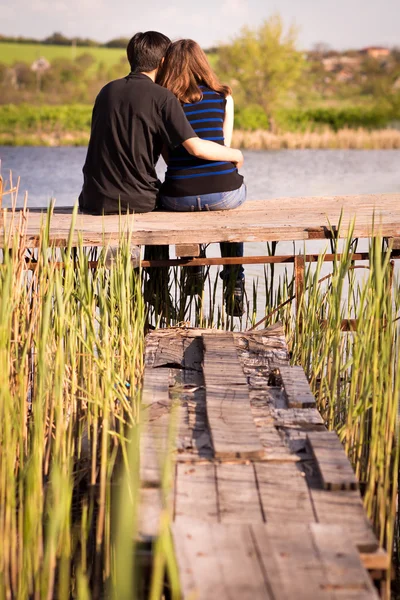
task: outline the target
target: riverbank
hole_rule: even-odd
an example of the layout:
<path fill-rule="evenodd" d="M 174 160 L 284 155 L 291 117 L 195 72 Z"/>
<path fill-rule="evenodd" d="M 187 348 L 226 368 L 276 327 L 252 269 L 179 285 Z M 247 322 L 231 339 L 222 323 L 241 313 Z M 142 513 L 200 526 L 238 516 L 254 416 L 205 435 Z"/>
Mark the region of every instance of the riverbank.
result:
<path fill-rule="evenodd" d="M 345 128 L 334 131 L 328 128 L 322 131 L 284 132 L 273 134 L 265 130 L 251 131 L 238 130 L 234 132 L 232 145 L 247 150 L 311 149 L 372 149 L 376 150 L 383 149 L 400 149 L 400 130 L 393 129 L 369 130 L 363 128 L 355 129 Z M 0 145 L 7 146 L 41 146 L 50 147 L 73 146 L 87 146 L 89 139 L 89 130 L 67 131 L 60 130 L 22 131 L 17 129 L 0 134 Z"/>
<path fill-rule="evenodd" d="M 386 121 L 380 113 L 371 109 L 331 109 L 323 110 L 286 111 L 279 122 L 277 133 L 270 133 L 260 121 L 257 129 L 247 126 L 243 114 L 239 111 L 237 115 L 233 141 L 234 146 L 250 150 L 303 149 L 400 149 L 400 128 L 397 128 L 397 120 Z M 44 146 L 49 147 L 72 146 L 86 146 L 89 140 L 91 121 L 92 107 L 85 104 L 55 105 L 8 104 L 0 106 L 0 145 L 15 146 Z"/>

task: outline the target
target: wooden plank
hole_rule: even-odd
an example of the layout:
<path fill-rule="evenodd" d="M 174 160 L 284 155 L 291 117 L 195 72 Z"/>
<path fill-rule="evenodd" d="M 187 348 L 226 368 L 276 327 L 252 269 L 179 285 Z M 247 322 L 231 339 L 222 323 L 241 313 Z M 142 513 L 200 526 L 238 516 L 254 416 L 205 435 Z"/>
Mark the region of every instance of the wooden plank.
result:
<path fill-rule="evenodd" d="M 218 500 L 220 519 L 222 523 L 263 523 L 263 518 L 262 509 L 256 482 L 253 464 L 222 464 L 216 465 L 217 478 Z"/>
<path fill-rule="evenodd" d="M 345 531 L 335 526 L 324 526 L 314 523 L 307 524 L 295 523 L 276 524 L 268 523 L 263 526 L 252 526 L 252 533 L 270 587 L 275 598 L 282 600 L 307 600 L 311 599 L 332 600 L 344 598 L 376 599 L 378 596 L 356 550 L 347 537 Z"/>
<path fill-rule="evenodd" d="M 305 430 L 309 429 L 314 430 L 319 427 L 322 430 L 324 426 L 324 422 L 320 414 L 317 409 L 287 409 L 277 408 L 273 410 L 274 423 L 276 427 L 279 427 L 291 429 L 301 429 Z"/>
<path fill-rule="evenodd" d="M 200 244 L 193 244 L 187 243 L 185 244 L 176 244 L 175 248 L 176 256 L 179 257 L 198 257 L 200 254 Z"/>
<path fill-rule="evenodd" d="M 169 447 L 168 439 L 168 435 L 170 424 L 170 415 L 169 412 L 159 417 L 156 421 L 146 423 L 142 429 L 140 437 L 140 476 L 142 485 L 148 487 L 157 487 L 161 485 L 162 471 L 165 461 L 171 458 L 171 454 L 172 448 Z"/>
<path fill-rule="evenodd" d="M 140 473 L 142 485 L 148 487 L 158 487 L 161 483 L 162 471 L 166 461 L 173 459 L 177 448 L 185 447 L 188 429 L 186 425 L 187 409 L 176 402 L 171 401 L 169 391 L 169 368 L 146 368 L 143 380 L 140 446 Z"/>
<path fill-rule="evenodd" d="M 254 541 L 264 568 L 266 578 L 274 598 L 281 600 L 332 600 L 337 597 L 326 585 L 326 576 L 309 529 L 308 523 L 268 523 L 263 526 L 251 526 Z"/>
<path fill-rule="evenodd" d="M 361 552 L 368 553 L 377 551 L 379 547 L 378 541 L 373 531 L 372 526 L 366 515 L 360 495 L 358 491 L 328 491 L 314 487 L 310 487 L 311 498 L 318 522 L 322 524 L 337 525 L 342 527 L 346 532 L 355 547 Z"/>
<path fill-rule="evenodd" d="M 304 372 L 302 366 L 289 366 L 280 364 L 278 368 L 281 376 L 284 389 L 287 399 L 289 408 L 315 408 L 316 404 L 315 400 Z"/>
<path fill-rule="evenodd" d="M 309 442 L 320 472 L 324 489 L 327 490 L 355 490 L 360 488 L 354 472 L 337 435 L 335 431 L 322 431 L 320 432 L 308 432 L 307 437 Z"/>
<path fill-rule="evenodd" d="M 248 390 L 242 386 L 232 386 L 225 388 L 218 386 L 206 385 L 206 396 L 207 416 L 211 434 L 215 457 L 220 459 L 243 458 L 257 458 L 261 459 L 265 457 L 265 452 L 260 441 L 255 423 L 251 413 Z"/>
<path fill-rule="evenodd" d="M 147 408 L 155 404 L 161 403 L 162 405 L 166 404 L 169 405 L 169 370 L 161 368 L 159 369 L 145 368 L 143 380 L 142 397 L 142 404 Z"/>
<path fill-rule="evenodd" d="M 193 338 L 188 338 L 186 335 L 183 339 L 183 356 L 184 368 L 197 371 L 202 371 L 203 357 L 203 342 L 201 337 Z"/>
<path fill-rule="evenodd" d="M 206 389 L 210 385 L 215 386 L 219 385 L 224 386 L 242 385 L 247 387 L 247 381 L 242 370 L 239 360 L 234 342 L 233 334 L 229 333 L 221 332 L 219 336 L 203 334 L 204 354 L 203 367 Z"/>
<path fill-rule="evenodd" d="M 155 244 L 206 243 L 224 241 L 269 241 L 325 238 L 330 235 L 330 222 L 335 229 L 343 209 L 341 236 L 346 237 L 352 218 L 356 217 L 354 237 L 368 237 L 372 234 L 380 234 L 386 237 L 400 237 L 400 194 L 381 194 L 361 196 L 342 196 L 319 198 L 280 198 L 247 202 L 236 210 L 192 213 L 181 213 L 178 220 L 174 213 L 162 212 L 133 215 L 120 219 L 119 215 L 97 216 L 78 214 L 73 240 L 74 245 L 81 238 L 86 246 L 102 245 L 120 239 L 120 229 L 132 232 L 132 242 L 138 244 Z M 53 214 L 50 229 L 50 242 L 60 245 L 66 245 L 69 235 L 71 214 Z M 29 211 L 27 215 L 25 245 L 35 247 L 39 242 L 40 227 L 43 220 L 42 214 Z M 0 234 L 16 231 L 17 219 L 13 225 L 10 214 L 6 214 L 0 229 Z M 371 228 L 375 213 L 375 229 Z M 304 211 L 305 202 L 308 210 Z"/>
<path fill-rule="evenodd" d="M 172 336 L 158 335 L 159 341 L 153 365 L 153 368 L 158 367 L 173 366 L 184 367 L 184 357 L 183 355 L 184 351 L 183 340 L 181 336 L 177 335 Z"/>
<path fill-rule="evenodd" d="M 315 521 L 315 516 L 310 498 L 308 487 L 303 473 L 297 468 L 295 463 L 284 463 L 267 462 L 263 463 L 255 463 L 254 465 L 257 478 L 259 491 L 265 517 L 267 523 L 305 523 Z"/>
<path fill-rule="evenodd" d="M 150 541 L 157 537 L 159 533 L 160 520 L 162 509 L 162 501 L 160 488 L 141 488 L 139 498 L 138 523 L 138 541 Z"/>
<path fill-rule="evenodd" d="M 195 521 L 187 523 L 174 523 L 172 529 L 173 537 L 181 583 L 183 600 L 231 600 L 235 598 L 242 600 L 273 600 L 273 597 L 268 590 L 255 548 L 249 527 L 217 524 L 215 525 Z"/>
<path fill-rule="evenodd" d="M 236 458 L 262 458 L 264 453 L 251 412 L 248 387 L 246 380 L 239 362 L 232 334 L 222 334 L 218 336 L 203 335 L 204 350 L 204 361 L 203 366 L 206 389 L 206 397 L 207 415 L 214 449 L 215 457 L 223 459 Z"/>
<path fill-rule="evenodd" d="M 212 463 L 197 465 L 191 465 L 180 463 L 176 464 L 175 494 L 175 513 L 174 517 L 176 521 L 191 519 L 214 523 L 218 523 L 218 506 L 216 482 L 215 467 Z"/>
<path fill-rule="evenodd" d="M 367 570 L 380 570 L 387 571 L 390 567 L 390 556 L 386 551 L 380 548 L 374 552 L 366 553 L 362 552 L 359 554 L 362 562 L 364 566 Z"/>
<path fill-rule="evenodd" d="M 371 581 L 367 572 L 363 566 L 358 552 L 351 542 L 343 528 L 336 526 L 311 523 L 310 527 L 320 558 L 325 567 L 325 572 L 327 580 L 325 585 L 335 593 L 335 597 L 339 597 L 335 592 L 340 592 L 340 597 L 345 594 L 347 599 L 367 600 L 378 599 L 379 597 Z"/>

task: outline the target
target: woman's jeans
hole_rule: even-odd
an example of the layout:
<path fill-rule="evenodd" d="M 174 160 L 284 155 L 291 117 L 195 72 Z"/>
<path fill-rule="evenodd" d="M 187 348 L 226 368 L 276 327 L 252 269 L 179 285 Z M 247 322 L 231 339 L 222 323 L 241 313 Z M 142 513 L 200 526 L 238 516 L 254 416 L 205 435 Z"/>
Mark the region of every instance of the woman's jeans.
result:
<path fill-rule="evenodd" d="M 229 210 L 237 208 L 245 202 L 246 198 L 246 187 L 244 183 L 240 188 L 232 191 L 223 192 L 192 196 L 176 197 L 160 196 L 160 203 L 161 209 L 179 212 L 213 211 L 220 210 Z M 243 243 L 233 242 L 220 242 L 221 257 L 243 257 Z M 238 280 L 244 279 L 244 270 L 242 265 L 225 265 L 220 275 L 224 281 L 234 277 Z"/>

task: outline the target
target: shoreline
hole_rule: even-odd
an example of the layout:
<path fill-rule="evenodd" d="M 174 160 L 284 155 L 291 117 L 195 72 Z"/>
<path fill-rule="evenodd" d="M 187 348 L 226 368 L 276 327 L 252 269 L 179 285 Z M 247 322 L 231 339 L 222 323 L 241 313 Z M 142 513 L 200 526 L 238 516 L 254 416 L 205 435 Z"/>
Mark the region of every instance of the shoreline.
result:
<path fill-rule="evenodd" d="M 313 149 L 360 149 L 367 150 L 400 149 L 400 130 L 394 129 L 383 129 L 375 130 L 342 128 L 337 131 L 328 128 L 321 131 L 289 132 L 281 132 L 276 134 L 263 130 L 252 131 L 236 130 L 233 135 L 232 146 L 247 150 Z M 62 147 L 87 146 L 89 139 L 89 132 L 80 130 L 74 131 L 24 132 L 18 131 L 0 134 L 0 145 L 18 147 L 29 146 Z"/>

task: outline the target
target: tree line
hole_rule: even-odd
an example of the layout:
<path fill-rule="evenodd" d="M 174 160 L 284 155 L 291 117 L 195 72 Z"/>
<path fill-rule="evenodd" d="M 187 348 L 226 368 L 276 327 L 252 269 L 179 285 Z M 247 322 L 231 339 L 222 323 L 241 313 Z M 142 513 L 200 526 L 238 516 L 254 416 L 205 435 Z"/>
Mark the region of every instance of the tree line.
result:
<path fill-rule="evenodd" d="M 128 43 L 130 38 L 122 37 L 114 38 L 104 43 L 101 43 L 95 40 L 89 38 L 75 37 L 70 38 L 64 35 L 60 32 L 55 32 L 51 35 L 42 39 L 19 36 L 12 36 L 0 35 L 0 42 L 9 43 L 27 44 L 48 45 L 69 46 L 74 45 L 78 47 L 85 47 L 92 48 L 96 47 L 115 48 L 121 48 L 125 49 Z"/>
<path fill-rule="evenodd" d="M 299 129 L 315 127 L 328 123 L 332 129 L 342 126 L 376 128 L 400 119 L 400 52 L 395 49 L 387 52 L 385 57 L 375 58 L 360 51 L 353 51 L 354 56 L 339 57 L 329 63 L 325 60 L 328 52 L 318 51 L 306 53 L 298 49 L 298 32 L 295 26 L 286 28 L 280 16 L 275 14 L 255 29 L 245 28 L 229 43 L 214 48 L 213 64 L 221 80 L 232 87 L 236 106 L 237 124 L 244 129 Z M 89 52 L 70 60 L 62 58 L 53 60 L 49 69 L 42 74 L 34 73 L 30 64 L 18 63 L 11 68 L 0 64 L 1 104 L 24 102 L 62 104 L 75 102 L 92 103 L 101 86 L 109 80 L 126 75 L 129 67 L 124 56 L 119 64 L 109 67 L 102 63 L 94 66 L 94 59 Z M 70 39 L 54 33 L 45 43 L 71 43 Z M 120 37 L 118 42 L 125 48 L 128 40 Z M 112 40 L 104 46 L 111 47 L 118 40 Z"/>

